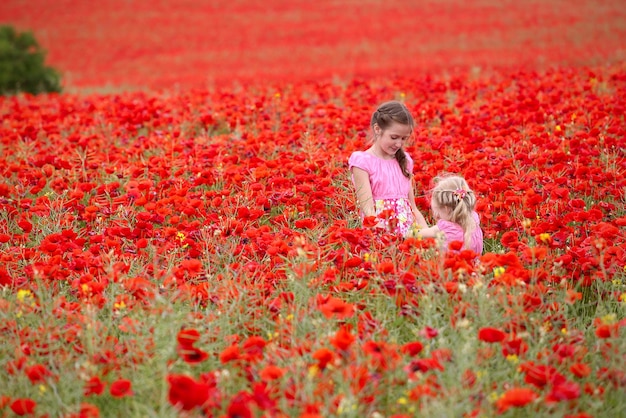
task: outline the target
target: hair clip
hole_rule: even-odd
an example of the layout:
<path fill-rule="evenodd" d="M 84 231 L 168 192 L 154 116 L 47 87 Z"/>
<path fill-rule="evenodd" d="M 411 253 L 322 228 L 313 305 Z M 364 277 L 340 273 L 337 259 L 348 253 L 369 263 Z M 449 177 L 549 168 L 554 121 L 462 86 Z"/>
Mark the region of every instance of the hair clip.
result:
<path fill-rule="evenodd" d="M 456 189 L 453 193 L 459 200 L 463 200 L 466 196 L 467 194 L 466 190 L 462 189 Z"/>

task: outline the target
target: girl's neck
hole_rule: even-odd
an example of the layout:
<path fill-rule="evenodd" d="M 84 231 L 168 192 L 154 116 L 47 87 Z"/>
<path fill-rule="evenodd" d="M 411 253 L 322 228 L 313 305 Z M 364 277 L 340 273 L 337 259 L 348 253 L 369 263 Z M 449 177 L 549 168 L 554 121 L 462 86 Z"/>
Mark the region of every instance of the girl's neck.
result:
<path fill-rule="evenodd" d="M 437 220 L 441 220 L 451 222 L 450 218 L 451 218 L 449 211 L 446 211 L 446 209 L 440 209 L 435 211 L 435 217 Z"/>
<path fill-rule="evenodd" d="M 366 151 L 369 153 L 373 155 L 378 158 L 385 160 L 391 160 L 395 159 L 395 156 L 390 156 L 377 149 L 375 145 L 373 145 Z"/>

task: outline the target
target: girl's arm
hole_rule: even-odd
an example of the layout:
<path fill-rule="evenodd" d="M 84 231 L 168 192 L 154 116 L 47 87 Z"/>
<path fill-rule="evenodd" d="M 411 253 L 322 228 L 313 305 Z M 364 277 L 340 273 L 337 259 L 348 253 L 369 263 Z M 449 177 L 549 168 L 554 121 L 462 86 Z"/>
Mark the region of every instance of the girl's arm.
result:
<path fill-rule="evenodd" d="M 357 167 L 353 167 L 352 170 L 354 183 L 355 185 L 358 205 L 365 216 L 375 216 L 375 210 L 369 175 L 366 171 Z"/>
<path fill-rule="evenodd" d="M 423 238 L 434 238 L 438 237 L 441 233 L 441 231 L 437 225 L 430 227 L 422 229 L 421 229 L 417 232 L 418 236 L 420 236 Z"/>
<path fill-rule="evenodd" d="M 414 183 L 411 179 L 411 187 L 410 187 L 408 199 L 416 221 L 420 228 L 427 228 L 428 226 L 424 217 L 417 207 L 415 203 L 414 188 Z"/>

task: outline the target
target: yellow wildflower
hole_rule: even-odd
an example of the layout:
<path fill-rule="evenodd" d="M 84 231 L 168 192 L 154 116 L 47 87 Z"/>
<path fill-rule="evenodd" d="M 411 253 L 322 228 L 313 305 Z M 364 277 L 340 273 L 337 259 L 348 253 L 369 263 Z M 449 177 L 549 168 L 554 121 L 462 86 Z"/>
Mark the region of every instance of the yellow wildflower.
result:
<path fill-rule="evenodd" d="M 494 268 L 493 272 L 494 276 L 494 278 L 498 278 L 503 274 L 505 273 L 505 268 L 500 266 Z"/>
<path fill-rule="evenodd" d="M 617 317 L 615 313 L 611 313 L 606 315 L 601 318 L 602 324 L 607 325 L 611 325 L 615 323 L 616 323 Z"/>
<path fill-rule="evenodd" d="M 549 233 L 540 233 L 538 237 L 540 241 L 546 243 L 550 241 L 551 239 L 551 237 Z"/>
<path fill-rule="evenodd" d="M 17 299 L 21 302 L 23 302 L 25 298 L 30 298 L 32 295 L 31 291 L 26 289 L 19 289 L 17 293 Z"/>

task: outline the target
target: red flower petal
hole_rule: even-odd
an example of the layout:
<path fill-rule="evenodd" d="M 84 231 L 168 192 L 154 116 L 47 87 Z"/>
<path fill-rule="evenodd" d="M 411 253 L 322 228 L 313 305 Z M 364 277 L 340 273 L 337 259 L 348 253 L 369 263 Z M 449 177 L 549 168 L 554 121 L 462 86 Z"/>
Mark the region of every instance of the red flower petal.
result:
<path fill-rule="evenodd" d="M 34 413 L 35 408 L 37 404 L 36 402 L 29 398 L 21 398 L 13 401 L 10 405 L 10 409 L 17 415 L 21 416 Z"/>
<path fill-rule="evenodd" d="M 489 343 L 501 342 L 505 339 L 506 335 L 504 332 L 496 328 L 484 327 L 479 330 L 478 336 L 479 340 Z"/>
<path fill-rule="evenodd" d="M 114 397 L 121 397 L 130 396 L 133 394 L 132 389 L 132 385 L 130 381 L 126 379 L 119 379 L 111 384 L 110 389 L 110 394 Z"/>

